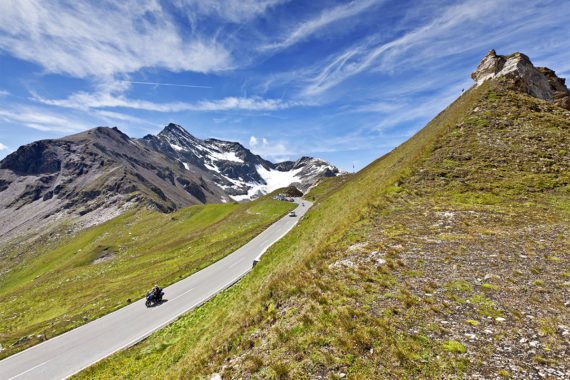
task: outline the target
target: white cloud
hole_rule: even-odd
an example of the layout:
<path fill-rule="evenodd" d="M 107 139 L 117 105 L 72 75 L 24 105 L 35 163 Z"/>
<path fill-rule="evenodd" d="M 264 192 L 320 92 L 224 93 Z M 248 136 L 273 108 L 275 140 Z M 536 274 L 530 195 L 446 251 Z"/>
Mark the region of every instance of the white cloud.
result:
<path fill-rule="evenodd" d="M 249 146 L 253 148 L 253 147 L 257 146 L 258 142 L 258 140 L 255 136 L 251 136 L 249 142 Z"/>
<path fill-rule="evenodd" d="M 116 95 L 113 91 L 105 91 L 94 93 L 78 92 L 65 99 L 46 99 L 34 93 L 34 99 L 42 103 L 49 105 L 83 110 L 103 108 L 126 108 L 160 112 L 204 111 L 228 111 L 237 110 L 260 111 L 275 111 L 301 105 L 303 103 L 285 101 L 278 99 L 266 99 L 259 97 L 230 97 L 214 100 L 205 100 L 193 103 L 191 102 L 181 102 L 159 103 L 144 100 L 130 99 L 120 94 Z"/>
<path fill-rule="evenodd" d="M 1 143 L 0 144 L 0 151 L 3 150 L 10 150 L 7 146 Z"/>
<path fill-rule="evenodd" d="M 9 93 L 11 92 L 9 92 L 5 90 L 0 90 L 0 98 L 5 97 L 11 94 Z"/>
<path fill-rule="evenodd" d="M 335 7 L 331 9 L 323 11 L 318 17 L 309 20 L 299 25 L 288 34 L 285 38 L 280 41 L 263 46 L 259 50 L 271 50 L 284 49 L 306 39 L 320 30 L 337 21 L 357 15 L 368 9 L 374 5 L 378 5 L 378 1 L 374 0 L 364 0 L 360 1 L 355 1 Z"/>
<path fill-rule="evenodd" d="M 255 136 L 251 136 L 249 141 L 249 145 L 253 153 L 269 159 L 275 161 L 282 161 L 290 159 L 293 156 L 297 154 L 289 148 L 285 142 L 281 142 L 271 143 L 268 139 L 263 137 L 261 138 Z"/>
<path fill-rule="evenodd" d="M 266 99 L 259 97 L 252 97 L 248 98 L 240 97 L 227 97 L 219 100 L 207 101 L 202 101 L 195 104 L 187 103 L 187 109 L 197 111 L 215 111 L 238 110 L 265 111 L 264 110 L 273 111 L 288 108 L 295 105 L 294 103 L 284 101 L 277 99 Z"/>
<path fill-rule="evenodd" d="M 147 85 L 155 87 L 165 86 L 170 87 L 177 87 L 196 88 L 210 89 L 213 87 L 209 86 L 200 85 L 184 84 L 171 83 L 157 82 L 133 81 L 129 81 L 125 80 L 124 82 L 126 82 L 132 84 Z"/>
<path fill-rule="evenodd" d="M 134 72 L 143 68 L 157 67 L 175 71 L 208 72 L 227 69 L 232 65 L 230 53 L 213 38 L 182 33 L 172 18 L 157 1 L 150 0 L 100 1 L 94 3 L 80 2 L 29 0 L 5 0 L 0 2 L 0 49 L 18 58 L 40 64 L 47 72 L 67 74 L 75 77 L 106 76 Z"/>
<path fill-rule="evenodd" d="M 121 122 L 127 122 L 139 125 L 143 124 L 144 125 L 149 125 L 153 126 L 156 124 L 144 119 L 130 115 L 122 113 L 110 111 L 103 110 L 99 110 L 95 112 L 96 115 L 101 117 L 104 120 L 108 122 L 114 123 L 118 121 Z"/>
<path fill-rule="evenodd" d="M 46 132 L 57 132 L 70 133 L 82 131 L 90 128 L 91 127 L 77 120 L 54 114 L 44 110 L 27 107 L 17 107 L 10 110 L 0 109 L 0 120 L 7 122 L 16 123 L 21 126 Z"/>
<path fill-rule="evenodd" d="M 459 39 L 463 39 L 465 28 L 470 22 L 479 22 L 480 19 L 490 15 L 501 5 L 501 1 L 481 0 L 470 0 L 458 5 L 454 5 L 440 11 L 440 15 L 423 26 L 414 29 L 395 39 L 388 42 L 378 42 L 378 37 L 372 37 L 347 49 L 343 52 L 333 57 L 325 67 L 311 79 L 309 84 L 304 90 L 305 95 L 313 95 L 321 93 L 366 70 L 380 66 L 389 70 L 394 70 L 408 58 L 406 54 L 413 50 L 413 58 L 420 61 L 423 59 L 427 61 L 435 57 L 441 58 L 445 55 L 457 54 L 459 49 L 473 49 L 473 44 L 460 43 Z M 385 61 L 385 66 L 378 65 L 378 61 L 382 56 Z M 488 44 L 488 41 L 478 41 L 482 44 Z M 446 47 L 448 45 L 454 48 Z"/>
<path fill-rule="evenodd" d="M 198 15 L 204 15 L 208 16 L 215 15 L 227 21 L 237 23 L 251 20 L 265 13 L 270 9 L 288 1 L 289 0 L 210 0 L 206 1 L 202 0 L 177 0 L 176 3 L 179 8 L 183 9 L 187 12 L 187 16 L 192 19 Z"/>

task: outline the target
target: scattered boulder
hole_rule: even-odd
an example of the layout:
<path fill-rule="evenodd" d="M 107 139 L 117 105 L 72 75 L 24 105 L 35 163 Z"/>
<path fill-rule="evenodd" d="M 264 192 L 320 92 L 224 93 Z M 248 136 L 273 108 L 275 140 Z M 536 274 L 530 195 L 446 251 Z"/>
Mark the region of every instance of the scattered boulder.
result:
<path fill-rule="evenodd" d="M 31 336 L 23 336 L 14 343 L 11 345 L 14 347 L 24 344 L 30 341 L 31 340 Z"/>

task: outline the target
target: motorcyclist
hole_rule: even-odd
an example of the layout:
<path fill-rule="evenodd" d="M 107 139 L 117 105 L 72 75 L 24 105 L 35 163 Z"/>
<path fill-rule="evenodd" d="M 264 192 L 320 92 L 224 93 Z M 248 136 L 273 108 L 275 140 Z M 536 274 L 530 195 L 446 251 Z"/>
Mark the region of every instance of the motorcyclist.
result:
<path fill-rule="evenodd" d="M 162 289 L 156 284 L 155 284 L 151 291 L 152 294 L 155 301 L 159 302 L 161 300 L 162 296 Z"/>

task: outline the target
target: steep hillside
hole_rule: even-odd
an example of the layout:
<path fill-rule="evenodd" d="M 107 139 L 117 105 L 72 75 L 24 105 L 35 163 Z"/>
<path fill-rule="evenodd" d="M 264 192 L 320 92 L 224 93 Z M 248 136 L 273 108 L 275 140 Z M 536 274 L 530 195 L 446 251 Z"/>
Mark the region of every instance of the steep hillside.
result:
<path fill-rule="evenodd" d="M 155 283 L 165 286 L 181 279 L 215 262 L 247 242 L 295 206 L 287 202 L 276 201 L 267 196 L 251 202 L 192 206 L 170 214 L 141 209 L 132 210 L 103 224 L 75 233 L 62 229 L 50 236 L 44 235 L 39 242 L 5 252 L 0 258 L 0 318 L 3 322 L 0 327 L 0 357 L 19 351 L 46 338 L 52 338 L 62 332 L 83 324 L 144 296 L 145 292 Z"/>
<path fill-rule="evenodd" d="M 570 377 L 568 360 L 570 263 L 570 112 L 554 104 L 552 99 L 541 100 L 529 95 L 511 76 L 492 76 L 461 96 L 414 137 L 346 181 L 325 181 L 325 190 L 312 190 L 318 202 L 291 234 L 271 249 L 252 273 L 232 289 L 132 349 L 116 355 L 79 375 L 87 379 L 113 376 L 144 378 L 209 376 L 217 372 L 224 378 L 564 378 Z"/>

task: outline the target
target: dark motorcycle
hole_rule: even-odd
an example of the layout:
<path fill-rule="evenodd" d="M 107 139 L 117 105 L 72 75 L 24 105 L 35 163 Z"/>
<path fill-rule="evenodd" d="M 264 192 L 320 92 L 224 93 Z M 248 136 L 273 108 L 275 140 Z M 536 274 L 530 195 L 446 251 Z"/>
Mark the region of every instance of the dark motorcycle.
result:
<path fill-rule="evenodd" d="M 147 308 L 148 307 L 159 305 L 163 302 L 163 298 L 164 292 L 161 290 L 156 293 L 154 292 L 148 292 L 146 296 L 146 300 L 145 304 Z"/>

